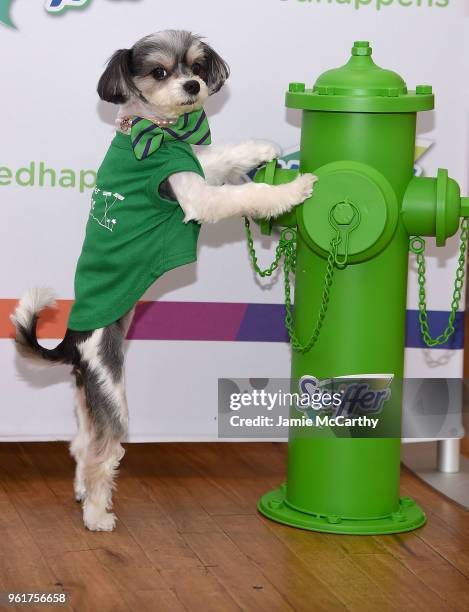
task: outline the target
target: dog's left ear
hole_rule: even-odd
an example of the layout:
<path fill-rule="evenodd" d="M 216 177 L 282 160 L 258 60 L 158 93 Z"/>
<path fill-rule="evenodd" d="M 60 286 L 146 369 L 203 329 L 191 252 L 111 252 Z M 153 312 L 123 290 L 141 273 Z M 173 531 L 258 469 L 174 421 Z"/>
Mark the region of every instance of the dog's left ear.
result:
<path fill-rule="evenodd" d="M 141 94 L 134 84 L 132 76 L 132 49 L 122 49 L 115 52 L 109 60 L 106 68 L 99 80 L 97 88 L 98 94 L 102 100 L 116 104 L 122 104 L 128 100 L 132 94 L 140 97 Z"/>
<path fill-rule="evenodd" d="M 205 57 L 207 61 L 207 84 L 211 95 L 219 91 L 231 73 L 228 65 L 215 50 L 206 43 L 202 43 Z"/>

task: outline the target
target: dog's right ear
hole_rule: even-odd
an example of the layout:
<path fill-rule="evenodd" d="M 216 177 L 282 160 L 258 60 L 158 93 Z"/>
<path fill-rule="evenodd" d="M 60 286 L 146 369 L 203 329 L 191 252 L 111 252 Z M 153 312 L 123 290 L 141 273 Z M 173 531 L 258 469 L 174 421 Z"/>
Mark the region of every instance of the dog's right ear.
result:
<path fill-rule="evenodd" d="M 132 49 L 122 49 L 115 52 L 109 60 L 107 66 L 98 83 L 97 90 L 98 94 L 102 100 L 116 104 L 121 104 L 128 101 L 131 93 L 140 94 L 133 81 L 132 74 Z"/>

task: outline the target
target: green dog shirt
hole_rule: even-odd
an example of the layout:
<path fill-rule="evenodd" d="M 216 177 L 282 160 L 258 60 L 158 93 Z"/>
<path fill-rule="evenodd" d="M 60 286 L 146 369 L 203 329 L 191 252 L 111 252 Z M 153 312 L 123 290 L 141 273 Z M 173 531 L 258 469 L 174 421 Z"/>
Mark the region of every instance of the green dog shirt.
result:
<path fill-rule="evenodd" d="M 134 132 L 133 124 L 131 136 L 120 133 L 116 134 L 97 173 L 97 183 L 92 195 L 91 206 L 83 247 L 77 266 L 75 278 L 75 301 L 71 310 L 68 326 L 71 330 L 84 331 L 96 329 L 115 322 L 130 310 L 152 283 L 168 270 L 195 261 L 200 225 L 192 220 L 184 224 L 184 213 L 177 201 L 168 200 L 160 195 L 159 187 L 170 175 L 180 172 L 193 172 L 203 177 L 203 171 L 189 144 L 203 140 L 207 145 L 210 141 L 210 134 L 201 134 L 200 129 L 187 132 L 188 122 L 200 119 L 200 112 L 181 118 L 182 132 L 171 129 L 161 137 L 162 129 L 147 121 L 139 127 L 140 132 Z M 141 147 L 146 137 L 147 143 L 137 155 L 136 143 Z M 156 132 L 158 142 L 156 148 L 153 140 Z M 204 120 L 203 127 L 207 127 L 205 115 L 202 110 Z"/>

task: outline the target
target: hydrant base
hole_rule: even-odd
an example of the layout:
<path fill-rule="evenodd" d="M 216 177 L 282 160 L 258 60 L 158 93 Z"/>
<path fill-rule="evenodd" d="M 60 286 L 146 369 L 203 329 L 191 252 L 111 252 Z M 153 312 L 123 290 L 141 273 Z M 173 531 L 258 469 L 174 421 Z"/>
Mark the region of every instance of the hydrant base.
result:
<path fill-rule="evenodd" d="M 351 519 L 338 516 L 324 516 L 298 511 L 287 504 L 285 497 L 285 485 L 267 493 L 259 500 L 258 509 L 261 514 L 274 521 L 294 527 L 306 530 L 339 534 L 371 535 L 390 534 L 412 531 L 421 527 L 426 523 L 426 517 L 422 509 L 409 497 L 400 498 L 398 511 L 384 517 L 378 518 Z"/>

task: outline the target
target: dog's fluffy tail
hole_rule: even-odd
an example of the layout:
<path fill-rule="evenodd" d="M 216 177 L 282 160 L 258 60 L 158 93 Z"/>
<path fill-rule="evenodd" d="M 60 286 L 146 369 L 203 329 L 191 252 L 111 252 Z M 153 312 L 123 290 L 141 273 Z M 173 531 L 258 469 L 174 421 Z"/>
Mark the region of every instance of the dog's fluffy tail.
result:
<path fill-rule="evenodd" d="M 45 307 L 55 307 L 55 298 L 51 290 L 46 288 L 34 288 L 27 291 L 23 296 L 19 302 L 14 313 L 9 317 L 16 328 L 16 334 L 15 338 L 19 352 L 26 357 L 45 360 L 56 363 L 66 363 L 65 356 L 62 351 L 62 343 L 52 349 L 48 349 L 40 345 L 37 340 L 36 330 L 36 326 L 39 314 Z"/>

